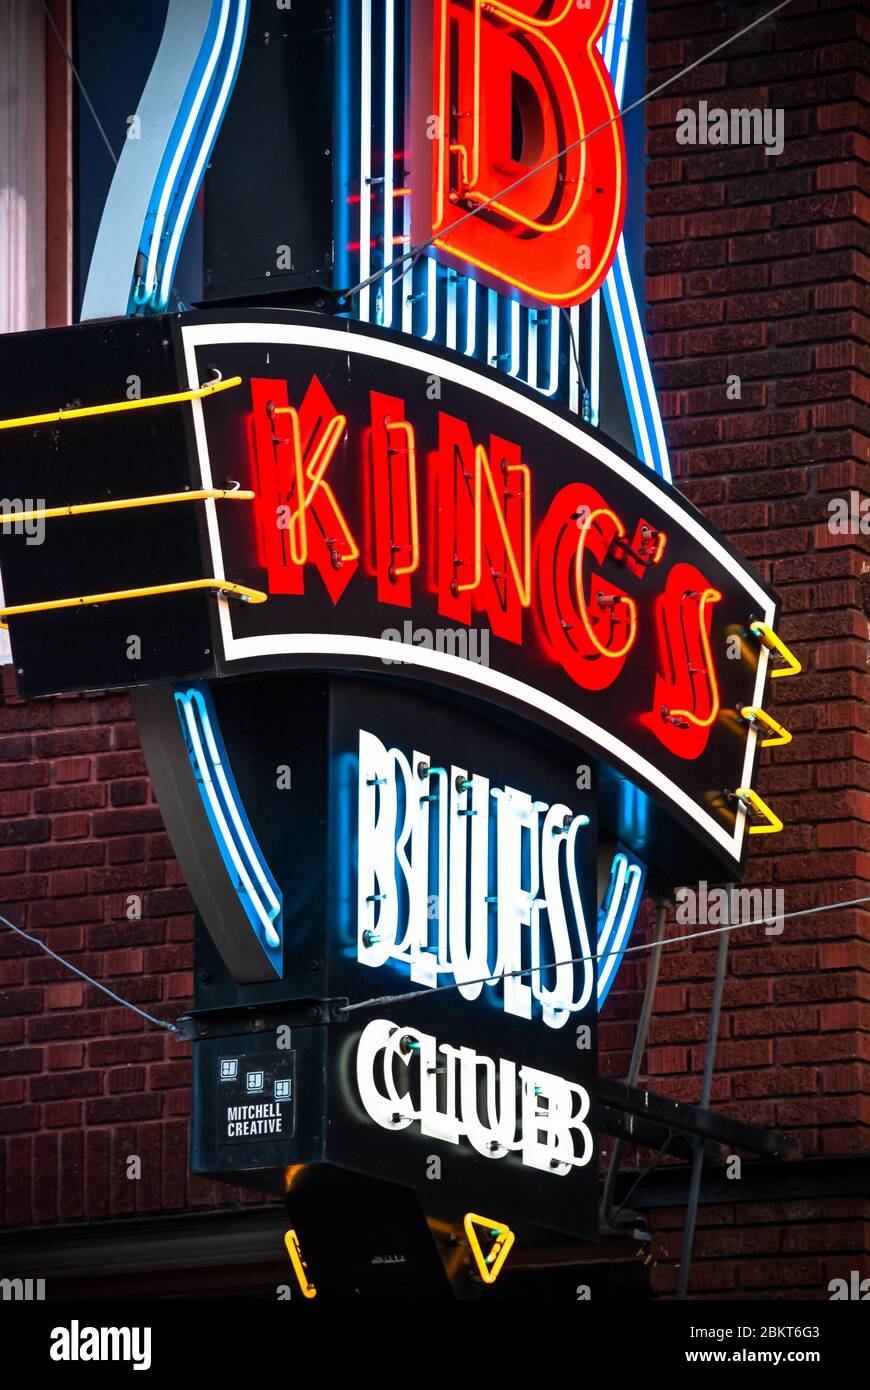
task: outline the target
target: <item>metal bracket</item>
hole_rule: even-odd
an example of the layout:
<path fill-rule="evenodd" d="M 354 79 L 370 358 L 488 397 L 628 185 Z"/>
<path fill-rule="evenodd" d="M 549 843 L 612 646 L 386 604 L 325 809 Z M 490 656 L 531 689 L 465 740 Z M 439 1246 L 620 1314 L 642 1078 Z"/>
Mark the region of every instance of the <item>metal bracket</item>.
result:
<path fill-rule="evenodd" d="M 347 998 L 318 999 L 311 997 L 232 1009 L 211 1009 L 195 1010 L 181 1016 L 176 1023 L 176 1036 L 181 1041 L 196 1041 L 206 1038 L 252 1036 L 262 1035 L 282 1025 L 294 1028 L 310 1027 L 346 1021 Z"/>

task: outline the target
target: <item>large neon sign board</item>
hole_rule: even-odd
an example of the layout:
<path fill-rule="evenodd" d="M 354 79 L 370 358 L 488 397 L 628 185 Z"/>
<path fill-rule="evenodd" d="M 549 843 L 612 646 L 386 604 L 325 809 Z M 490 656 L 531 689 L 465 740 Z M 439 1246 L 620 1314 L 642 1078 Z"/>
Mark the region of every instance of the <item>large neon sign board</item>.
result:
<path fill-rule="evenodd" d="M 493 374 L 390 334 L 275 312 L 205 321 L 186 315 L 180 332 L 188 380 L 200 379 L 208 364 L 243 375 L 249 385 L 194 411 L 198 487 L 229 477 L 258 492 L 257 514 L 242 525 L 207 502 L 207 568 L 269 590 L 270 602 L 254 607 L 218 604 L 218 666 L 223 675 L 271 666 L 354 666 L 459 688 L 547 725 L 643 785 L 727 862 L 740 863 L 746 818 L 727 793 L 751 783 L 756 737 L 735 711 L 762 702 L 768 657 L 748 631 L 754 617 L 773 625 L 777 607 L 771 591 L 679 495 L 589 430 Z M 467 659 L 467 634 L 487 633 L 488 665 Z"/>

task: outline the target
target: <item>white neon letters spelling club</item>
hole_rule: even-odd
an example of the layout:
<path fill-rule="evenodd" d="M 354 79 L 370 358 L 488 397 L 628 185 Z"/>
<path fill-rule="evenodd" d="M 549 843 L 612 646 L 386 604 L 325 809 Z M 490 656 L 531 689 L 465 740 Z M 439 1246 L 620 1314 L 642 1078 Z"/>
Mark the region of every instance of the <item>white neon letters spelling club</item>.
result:
<path fill-rule="evenodd" d="M 478 1000 L 485 987 L 502 986 L 504 1011 L 529 1020 L 538 1012 L 547 1026 L 557 1030 L 592 1001 L 594 970 L 576 868 L 576 839 L 589 819 L 564 805 L 543 803 L 517 788 L 491 788 L 489 779 L 456 766 L 436 767 L 424 751 L 410 757 L 364 730 L 359 733 L 357 959 L 374 968 L 392 961 L 406 963 L 412 981 L 425 987 L 454 981 L 465 1000 Z M 519 1150 L 524 1164 L 562 1175 L 590 1160 L 593 1140 L 583 1122 L 590 1102 L 585 1089 L 554 1075 L 438 1042 L 431 1035 L 377 1018 L 364 1029 L 357 1055 L 357 1083 L 367 1114 L 386 1129 L 401 1129 L 418 1119 L 422 1133 L 457 1144 L 463 1135 L 479 1153 L 494 1159 Z M 510 976 L 544 962 L 560 962 L 549 971 Z M 583 1135 L 582 1154 L 575 1156 L 573 1130 Z M 397 1062 L 403 1078 L 401 1094 L 395 1078 Z M 495 920 L 493 961 L 490 924 Z"/>

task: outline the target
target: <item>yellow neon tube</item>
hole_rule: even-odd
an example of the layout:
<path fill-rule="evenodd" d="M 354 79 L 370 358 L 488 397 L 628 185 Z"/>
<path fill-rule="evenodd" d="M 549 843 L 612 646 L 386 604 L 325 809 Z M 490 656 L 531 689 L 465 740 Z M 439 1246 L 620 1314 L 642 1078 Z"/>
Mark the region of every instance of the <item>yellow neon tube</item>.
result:
<path fill-rule="evenodd" d="M 700 719 L 691 711 L 676 708 L 670 712 L 672 715 L 684 717 L 699 727 L 710 727 L 718 716 L 720 709 L 720 698 L 705 620 L 705 608 L 708 603 L 721 601 L 722 596 L 720 592 L 712 588 L 707 588 L 699 595 L 699 638 L 704 657 L 703 673 L 707 679 L 709 689 L 711 709 L 709 715 L 704 719 Z"/>
<path fill-rule="evenodd" d="M 94 503 L 72 504 L 67 506 L 22 512 L 14 511 L 0 512 L 0 526 L 10 523 L 119 510 L 139 508 L 172 503 L 216 499 L 252 500 L 255 496 L 254 491 L 223 489 L 199 489 L 201 490 L 152 495 Z"/>
<path fill-rule="evenodd" d="M 750 623 L 750 629 L 759 639 L 766 648 L 777 652 L 787 664 L 781 667 L 771 667 L 770 674 L 772 678 L 795 675 L 801 672 L 802 668 L 800 661 L 770 626 L 760 621 Z"/>
<path fill-rule="evenodd" d="M 740 711 L 742 718 L 751 722 L 758 721 L 775 736 L 762 739 L 760 743 L 760 747 L 771 747 L 785 745 L 792 741 L 792 734 L 769 715 L 763 708 L 756 706 L 743 706 Z"/>
<path fill-rule="evenodd" d="M 234 595 L 253 603 L 266 602 L 267 594 L 240 584 L 216 578 L 204 578 L 161 585 L 143 587 L 0 608 L 0 618 L 80 606 L 96 605 L 116 601 L 148 597 L 204 589 L 216 591 L 220 594 Z"/>
<path fill-rule="evenodd" d="M 103 415 L 195 400 L 241 385 L 242 377 L 233 377 L 225 380 L 219 379 L 198 388 L 174 393 L 85 407 L 78 407 L 0 421 L 0 430 L 58 422 L 72 419 Z"/>
<path fill-rule="evenodd" d="M 495 1282 L 515 1241 L 515 1235 L 506 1225 L 470 1212 L 464 1216 L 464 1229 L 481 1278 L 485 1283 L 490 1284 Z M 489 1255 L 484 1258 L 475 1224 L 483 1226 L 495 1232 L 496 1238 Z"/>
<path fill-rule="evenodd" d="M 290 1229 L 285 1234 L 285 1245 L 302 1294 L 307 1299 L 313 1299 L 317 1293 L 316 1287 L 310 1280 L 306 1263 L 302 1255 L 300 1244 L 295 1229 Z"/>
<path fill-rule="evenodd" d="M 761 825 L 749 825 L 749 833 L 779 833 L 783 828 L 783 823 L 755 791 L 749 788 L 741 787 L 736 790 L 735 795 L 742 803 L 747 804 L 760 815 L 764 816 L 768 823 Z"/>

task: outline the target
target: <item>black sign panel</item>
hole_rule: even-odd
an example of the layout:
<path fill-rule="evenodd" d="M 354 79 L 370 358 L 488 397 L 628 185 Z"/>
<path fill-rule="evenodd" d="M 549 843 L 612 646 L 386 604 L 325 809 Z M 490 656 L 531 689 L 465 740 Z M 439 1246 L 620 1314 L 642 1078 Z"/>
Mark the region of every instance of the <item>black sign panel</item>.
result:
<path fill-rule="evenodd" d="M 204 292 L 206 301 L 243 299 L 332 283 L 334 231 L 333 218 L 335 5 L 322 0 L 305 0 L 302 4 L 276 6 L 275 0 L 253 0 L 242 62 L 204 181 Z"/>
<path fill-rule="evenodd" d="M 239 488 L 255 498 L 160 505 L 49 519 L 38 545 L 13 522 L 0 537 L 7 605 L 193 581 L 246 586 L 265 601 L 247 602 L 222 590 L 138 597 L 10 617 L 13 652 L 26 695 L 212 674 L 227 676 L 282 667 L 365 670 L 462 693 L 557 733 L 613 780 L 609 794 L 618 833 L 642 855 L 672 855 L 686 832 L 731 869 L 742 863 L 747 815 L 731 795 L 752 782 L 757 734 L 739 711 L 763 703 L 768 657 L 751 630 L 752 619 L 775 623 L 774 595 L 673 487 L 533 392 L 449 352 L 342 320 L 277 310 L 112 322 L 0 342 L 0 382 L 20 381 L 23 362 L 27 389 L 3 392 L 3 416 L 125 400 L 125 384 L 144 398 L 240 377 L 239 385 L 199 399 L 8 430 L 3 437 L 8 496 L 47 507 L 135 498 L 155 493 Z"/>
<path fill-rule="evenodd" d="M 594 956 L 597 915 L 594 793 L 578 791 L 572 761 L 555 758 L 482 720 L 417 696 L 389 699 L 375 684 L 339 683 L 333 690 L 330 715 L 330 773 L 329 994 L 359 1001 L 416 992 L 416 996 L 349 1011 L 345 1027 L 328 1029 L 329 1160 L 414 1187 L 427 1213 L 475 1211 L 498 1220 L 523 1220 L 586 1237 L 597 1232 L 597 1122 L 593 1110 L 597 1019 Z M 549 969 L 524 974 L 545 961 Z"/>
<path fill-rule="evenodd" d="M 219 1103 L 216 1109 L 218 1147 L 241 1142 L 259 1142 L 266 1139 L 284 1140 L 294 1138 L 295 1113 L 294 1056 L 292 1051 L 271 1056 L 259 1054 L 243 1055 L 229 1051 L 218 1059 L 218 1081 Z"/>
<path fill-rule="evenodd" d="M 269 984 L 239 985 L 206 940 L 198 941 L 196 1007 L 209 1032 L 194 1048 L 194 1168 L 213 1175 L 254 1174 L 278 1188 L 286 1166 L 318 1161 L 413 1188 L 428 1215 L 455 1221 L 471 1210 L 495 1221 L 524 1222 L 589 1237 L 597 1223 L 596 1017 L 597 835 L 595 790 L 579 790 L 570 749 L 563 756 L 455 704 L 375 680 L 274 675 L 224 684 L 216 691 L 223 741 L 249 816 L 251 834 L 266 855 L 283 898 L 283 977 Z M 289 786 L 275 786 L 279 764 L 291 772 Z M 288 1008 L 307 1026 L 284 1026 Z"/>

